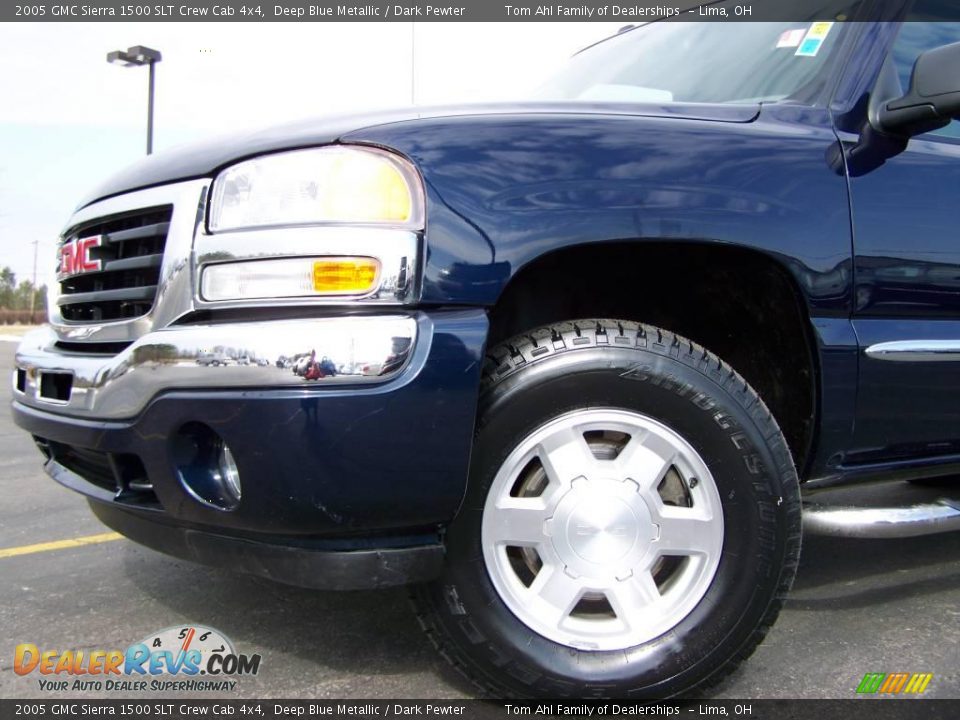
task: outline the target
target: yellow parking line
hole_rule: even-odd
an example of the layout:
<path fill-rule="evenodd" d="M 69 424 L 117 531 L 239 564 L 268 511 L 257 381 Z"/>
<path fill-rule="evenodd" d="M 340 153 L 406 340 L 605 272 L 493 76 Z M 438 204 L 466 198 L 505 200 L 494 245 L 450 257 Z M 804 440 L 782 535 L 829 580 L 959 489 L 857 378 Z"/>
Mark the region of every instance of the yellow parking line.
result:
<path fill-rule="evenodd" d="M 2 549 L 0 549 L 0 558 L 4 558 L 49 551 L 102 543 L 122 539 L 123 535 L 113 532 L 105 533 L 49 542 Z"/>

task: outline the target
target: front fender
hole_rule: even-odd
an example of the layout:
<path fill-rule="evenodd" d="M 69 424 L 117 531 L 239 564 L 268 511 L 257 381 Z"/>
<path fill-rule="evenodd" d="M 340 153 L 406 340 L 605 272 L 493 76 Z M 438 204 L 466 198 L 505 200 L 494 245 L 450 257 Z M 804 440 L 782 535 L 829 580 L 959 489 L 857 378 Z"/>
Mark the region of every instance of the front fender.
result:
<path fill-rule="evenodd" d="M 662 117 L 568 113 L 464 116 L 415 120 L 365 129 L 343 137 L 344 142 L 364 142 L 393 148 L 413 159 L 427 182 L 428 219 L 423 301 L 492 306 L 505 286 L 523 267 L 545 253 L 582 243 L 630 240 L 702 241 L 738 245 L 773 255 L 795 277 L 812 316 L 847 312 L 850 302 L 850 227 L 846 181 L 828 162 L 829 151 L 837 141 L 826 111 L 775 106 L 750 123 Z"/>

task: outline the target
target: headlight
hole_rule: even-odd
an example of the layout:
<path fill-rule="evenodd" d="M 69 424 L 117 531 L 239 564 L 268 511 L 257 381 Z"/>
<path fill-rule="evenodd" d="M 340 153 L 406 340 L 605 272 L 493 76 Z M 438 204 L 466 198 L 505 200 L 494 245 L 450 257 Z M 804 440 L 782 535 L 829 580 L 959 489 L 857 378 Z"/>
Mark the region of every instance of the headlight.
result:
<path fill-rule="evenodd" d="M 209 221 L 210 232 L 285 225 L 358 223 L 421 228 L 423 220 L 423 196 L 419 177 L 409 162 L 398 156 L 378 149 L 355 146 L 329 146 L 320 148 L 287 152 L 264 156 L 239 163 L 221 172 L 214 181 Z"/>

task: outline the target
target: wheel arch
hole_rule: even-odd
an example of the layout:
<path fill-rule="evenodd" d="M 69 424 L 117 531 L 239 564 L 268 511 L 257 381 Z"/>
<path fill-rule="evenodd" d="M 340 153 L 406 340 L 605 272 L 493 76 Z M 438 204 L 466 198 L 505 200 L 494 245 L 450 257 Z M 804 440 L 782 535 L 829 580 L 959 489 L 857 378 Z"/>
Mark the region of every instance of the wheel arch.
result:
<path fill-rule="evenodd" d="M 649 323 L 684 335 L 719 355 L 741 373 L 767 403 L 786 437 L 801 479 L 814 454 L 819 413 L 819 358 L 807 298 L 789 260 L 748 246 L 706 241 L 636 240 L 588 242 L 556 248 L 531 258 L 513 272 L 490 309 L 488 348 L 532 328 L 558 321 L 592 317 L 607 317 Z"/>

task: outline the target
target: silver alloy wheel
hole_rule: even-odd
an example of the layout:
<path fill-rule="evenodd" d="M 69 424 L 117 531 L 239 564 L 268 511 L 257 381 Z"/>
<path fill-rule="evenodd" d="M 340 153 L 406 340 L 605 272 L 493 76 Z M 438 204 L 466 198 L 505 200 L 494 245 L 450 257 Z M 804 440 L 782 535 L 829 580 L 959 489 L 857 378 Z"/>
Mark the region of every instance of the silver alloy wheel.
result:
<path fill-rule="evenodd" d="M 485 503 L 482 522 L 482 545 L 487 571 L 496 590 L 511 612 L 530 629 L 559 644 L 586 650 L 618 650 L 641 644 L 670 630 L 692 611 L 708 590 L 720 561 L 724 532 L 721 500 L 711 473 L 695 449 L 675 431 L 643 414 L 616 409 L 585 409 L 562 415 L 529 434 L 507 457 L 493 481 Z"/>

